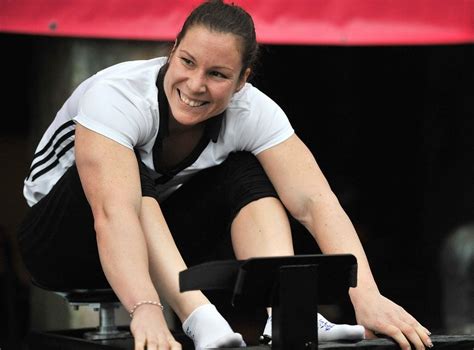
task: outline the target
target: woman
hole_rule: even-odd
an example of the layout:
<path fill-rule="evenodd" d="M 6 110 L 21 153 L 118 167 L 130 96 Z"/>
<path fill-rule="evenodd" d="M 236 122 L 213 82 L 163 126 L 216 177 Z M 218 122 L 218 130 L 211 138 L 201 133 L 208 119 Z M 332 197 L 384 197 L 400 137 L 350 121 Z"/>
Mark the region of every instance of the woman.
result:
<path fill-rule="evenodd" d="M 198 291 L 179 293 L 178 273 L 190 265 L 200 262 L 211 256 L 223 232 L 230 232 L 235 255 L 239 259 L 260 256 L 293 255 L 290 227 L 285 208 L 310 231 L 324 253 L 352 253 L 358 260 L 358 287 L 349 291 L 359 324 L 370 330 L 392 336 L 404 350 L 410 347 L 409 340 L 418 350 L 431 345 L 427 330 L 399 306 L 380 295 L 371 273 L 365 254 L 353 227 L 308 149 L 296 135 L 283 111 L 271 99 L 247 82 L 258 50 L 252 18 L 241 8 L 218 1 L 209 1 L 196 8 L 187 19 L 168 58 L 128 62 L 109 67 L 83 82 L 66 101 L 40 142 L 24 187 L 24 193 L 31 209 L 20 230 L 19 238 L 25 262 L 33 277 L 40 283 L 52 286 L 112 287 L 122 303 L 132 316 L 131 327 L 137 349 L 181 349 L 167 327 L 159 299 L 165 298 L 182 322 L 185 333 L 192 338 L 198 350 L 208 347 L 245 346 L 241 335 L 234 332 L 205 295 Z M 335 330 L 335 338 L 361 336 L 360 329 L 326 323 L 328 330 Z M 271 331 L 271 317 L 264 330 Z M 328 322 L 318 315 L 321 322 Z"/>

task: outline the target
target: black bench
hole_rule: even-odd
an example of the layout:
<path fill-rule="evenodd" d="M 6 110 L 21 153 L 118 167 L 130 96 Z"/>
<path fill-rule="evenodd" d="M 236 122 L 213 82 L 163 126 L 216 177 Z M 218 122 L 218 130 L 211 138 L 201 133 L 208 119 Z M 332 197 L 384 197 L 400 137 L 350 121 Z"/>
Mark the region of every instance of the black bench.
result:
<path fill-rule="evenodd" d="M 348 255 L 331 256 L 313 255 L 306 256 L 261 258 L 250 259 L 243 261 L 218 261 L 195 266 L 180 273 L 180 286 L 182 290 L 228 290 L 229 302 L 237 308 L 273 306 L 273 344 L 246 347 L 256 350 L 283 349 L 287 350 L 310 349 L 349 349 L 394 350 L 399 348 L 393 340 L 386 338 L 348 342 L 318 342 L 314 324 L 318 304 L 333 303 L 346 296 L 349 286 L 355 286 L 356 268 L 355 257 Z M 133 350 L 134 342 L 127 326 L 119 327 L 115 324 L 114 309 L 119 306 L 119 301 L 111 289 L 98 290 L 90 289 L 62 289 L 39 286 L 41 288 L 60 295 L 76 308 L 84 306 L 92 307 L 99 311 L 99 325 L 95 328 L 71 329 L 51 331 L 31 331 L 27 339 L 26 346 L 27 350 Z M 432 339 L 436 349 L 470 350 L 474 349 L 474 335 L 433 335 Z M 191 340 L 181 332 L 173 332 L 175 339 L 183 345 L 183 350 L 190 350 L 194 348 Z"/>

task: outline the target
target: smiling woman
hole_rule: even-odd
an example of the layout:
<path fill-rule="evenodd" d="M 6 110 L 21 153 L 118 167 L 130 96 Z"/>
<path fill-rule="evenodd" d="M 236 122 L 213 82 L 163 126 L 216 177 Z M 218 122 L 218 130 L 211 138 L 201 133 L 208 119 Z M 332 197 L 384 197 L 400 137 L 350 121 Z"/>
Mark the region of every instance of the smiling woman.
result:
<path fill-rule="evenodd" d="M 203 25 L 194 25 L 187 33 L 179 43 L 177 42 L 170 56 L 168 70 L 164 80 L 164 88 L 170 107 L 171 114 L 178 123 L 187 126 L 193 126 L 223 112 L 234 94 L 242 89 L 250 73 L 250 68 L 245 68 L 243 76 L 240 72 L 243 68 L 241 53 L 241 40 L 236 35 L 223 32 L 211 31 Z"/>
<path fill-rule="evenodd" d="M 24 183 L 24 195 L 31 208 L 20 229 L 19 239 L 25 263 L 35 280 L 41 285 L 83 288 L 112 287 L 122 303 L 132 314 L 131 328 L 136 350 L 181 349 L 168 328 L 160 306 L 160 299 L 165 298 L 182 323 L 183 330 L 194 342 L 196 349 L 245 346 L 244 338 L 235 332 L 207 297 L 199 291 L 180 293 L 178 275 L 188 266 L 215 258 L 218 244 L 230 235 L 235 256 L 239 259 L 261 256 L 294 255 L 288 212 L 308 229 L 324 253 L 356 255 L 358 263 L 358 286 L 349 291 L 359 325 L 335 325 L 314 314 L 315 330 L 321 339 L 360 339 L 374 331 L 392 336 L 405 350 L 411 342 L 418 350 L 431 345 L 427 330 L 402 308 L 381 295 L 374 280 L 362 246 L 352 225 L 309 150 L 296 134 L 285 113 L 272 99 L 247 82 L 258 50 L 252 17 L 240 7 L 213 0 L 202 3 L 188 16 L 169 56 L 121 63 L 100 71 L 80 84 L 64 104 L 40 141 Z M 261 329 L 271 338 L 271 319 Z"/>

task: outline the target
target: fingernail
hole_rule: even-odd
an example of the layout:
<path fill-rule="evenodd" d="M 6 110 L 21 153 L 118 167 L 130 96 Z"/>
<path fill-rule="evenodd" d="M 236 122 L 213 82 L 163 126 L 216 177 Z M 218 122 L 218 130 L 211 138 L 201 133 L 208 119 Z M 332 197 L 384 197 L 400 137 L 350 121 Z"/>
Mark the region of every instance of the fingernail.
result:
<path fill-rule="evenodd" d="M 428 346 L 429 348 L 433 348 L 434 346 L 431 340 L 432 339 L 428 339 Z"/>

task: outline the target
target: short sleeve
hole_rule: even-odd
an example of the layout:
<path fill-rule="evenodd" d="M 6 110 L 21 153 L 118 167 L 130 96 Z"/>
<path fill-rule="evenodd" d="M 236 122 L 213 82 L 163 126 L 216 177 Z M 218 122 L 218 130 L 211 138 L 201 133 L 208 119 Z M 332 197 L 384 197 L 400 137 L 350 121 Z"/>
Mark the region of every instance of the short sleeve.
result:
<path fill-rule="evenodd" d="M 152 129 L 152 119 L 149 115 L 150 111 L 150 107 L 146 101 L 133 93 L 109 81 L 98 81 L 84 93 L 79 103 L 78 114 L 73 120 L 85 127 L 117 142 L 130 149 L 145 143 Z"/>
<path fill-rule="evenodd" d="M 239 127 L 240 131 L 239 137 L 243 150 L 250 151 L 255 155 L 284 141 L 292 135 L 294 131 L 287 116 L 278 104 L 262 92 L 252 86 L 251 96 L 247 99 L 248 103 L 248 116 L 242 119 Z"/>

